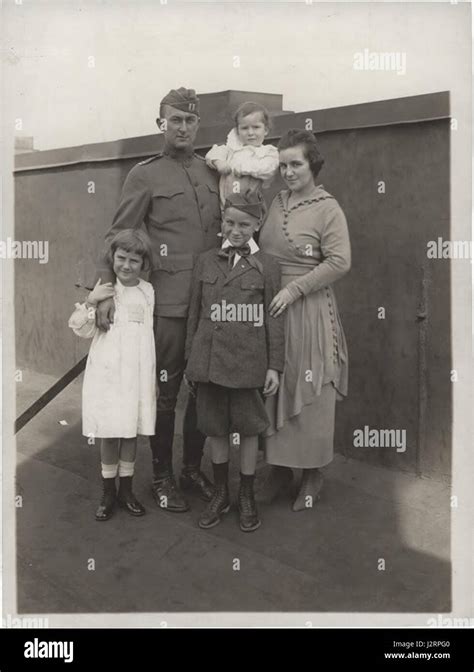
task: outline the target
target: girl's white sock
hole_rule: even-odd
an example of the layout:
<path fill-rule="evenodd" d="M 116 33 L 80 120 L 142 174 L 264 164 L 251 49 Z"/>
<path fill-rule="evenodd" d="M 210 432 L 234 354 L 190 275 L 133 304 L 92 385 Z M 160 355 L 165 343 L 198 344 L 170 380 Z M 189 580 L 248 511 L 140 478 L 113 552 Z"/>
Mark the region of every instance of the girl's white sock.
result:
<path fill-rule="evenodd" d="M 132 477 L 134 474 L 134 468 L 135 462 L 129 462 L 121 460 L 120 459 L 118 469 L 119 477 Z"/>
<path fill-rule="evenodd" d="M 113 465 L 101 463 L 101 465 L 102 477 L 106 479 L 109 478 L 114 478 L 117 476 L 118 468 L 118 464 L 113 464 Z"/>

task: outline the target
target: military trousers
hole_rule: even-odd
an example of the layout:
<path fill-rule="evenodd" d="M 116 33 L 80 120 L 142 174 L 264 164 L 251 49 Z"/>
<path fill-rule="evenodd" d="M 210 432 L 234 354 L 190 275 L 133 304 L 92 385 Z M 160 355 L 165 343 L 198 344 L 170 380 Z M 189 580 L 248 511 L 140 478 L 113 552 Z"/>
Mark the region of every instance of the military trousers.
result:
<path fill-rule="evenodd" d="M 175 409 L 185 367 L 186 318 L 154 316 L 154 334 L 155 340 L 157 381 L 159 389 L 155 432 L 155 436 L 150 437 L 150 445 L 152 452 L 154 464 L 158 471 L 169 468 L 172 463 L 172 452 L 175 424 Z M 205 437 L 197 428 L 196 399 L 189 392 L 186 407 L 183 425 L 183 462 L 185 466 L 199 466 L 202 456 Z"/>

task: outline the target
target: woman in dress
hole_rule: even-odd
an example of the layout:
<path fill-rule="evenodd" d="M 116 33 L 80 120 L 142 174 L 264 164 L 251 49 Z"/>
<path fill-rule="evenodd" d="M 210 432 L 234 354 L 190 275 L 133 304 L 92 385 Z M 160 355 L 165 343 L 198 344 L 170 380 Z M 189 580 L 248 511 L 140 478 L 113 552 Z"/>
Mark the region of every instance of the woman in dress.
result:
<path fill-rule="evenodd" d="M 282 288 L 270 304 L 270 313 L 276 316 L 285 313 L 286 352 L 285 368 L 277 395 L 267 400 L 271 424 L 265 435 L 265 456 L 272 469 L 260 495 L 260 500 L 271 501 L 283 489 L 291 484 L 293 477 L 292 468 L 303 469 L 299 491 L 293 506 L 294 511 L 310 508 L 317 499 L 322 485 L 321 468 L 332 462 L 336 398 L 341 399 L 347 394 L 348 372 L 347 348 L 332 285 L 349 271 L 351 260 L 349 236 L 345 216 L 337 202 L 316 180 L 324 162 L 313 134 L 307 131 L 292 129 L 285 134 L 278 145 L 280 172 L 288 188 L 277 195 L 272 203 L 258 243 L 263 251 L 276 257 L 282 268 Z"/>

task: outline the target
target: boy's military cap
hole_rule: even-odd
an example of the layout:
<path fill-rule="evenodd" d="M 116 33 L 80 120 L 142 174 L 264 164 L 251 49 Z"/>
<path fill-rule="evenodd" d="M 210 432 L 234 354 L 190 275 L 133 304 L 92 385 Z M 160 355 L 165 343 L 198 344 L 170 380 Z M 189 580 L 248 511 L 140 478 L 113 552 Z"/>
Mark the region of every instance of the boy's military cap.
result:
<path fill-rule="evenodd" d="M 264 212 L 262 198 L 256 191 L 249 189 L 246 192 L 242 193 L 229 194 L 225 201 L 224 209 L 231 207 L 235 208 L 253 216 L 260 220 L 262 217 Z"/>

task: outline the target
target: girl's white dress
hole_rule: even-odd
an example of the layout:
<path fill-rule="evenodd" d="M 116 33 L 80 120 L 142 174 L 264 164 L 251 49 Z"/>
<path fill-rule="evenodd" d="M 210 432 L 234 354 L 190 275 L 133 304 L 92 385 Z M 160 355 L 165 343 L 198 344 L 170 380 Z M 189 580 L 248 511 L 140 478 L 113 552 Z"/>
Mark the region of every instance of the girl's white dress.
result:
<path fill-rule="evenodd" d="M 233 174 L 221 175 L 219 187 L 220 191 L 221 206 L 223 210 L 226 198 L 235 192 L 235 182 L 238 181 L 240 185 L 240 192 L 244 193 L 247 189 L 258 191 L 269 186 L 279 166 L 279 156 L 277 148 L 270 144 L 257 147 L 243 144 L 239 137 L 235 128 L 229 132 L 225 145 L 214 145 L 205 156 L 206 162 L 211 168 L 215 168 L 215 160 L 227 161 L 233 169 L 245 174 L 239 179 Z"/>
<path fill-rule="evenodd" d="M 151 435 L 155 434 L 156 398 L 155 346 L 153 330 L 154 291 L 151 284 L 141 279 L 138 285 L 132 287 L 124 286 L 117 278 L 114 298 L 116 311 L 113 324 L 107 332 L 99 331 L 95 323 L 95 310 L 78 303 L 68 325 L 78 335 L 85 338 L 93 338 L 88 357 L 84 378 L 82 398 L 83 404 L 83 435 L 101 438 L 132 438 L 138 435 Z"/>

